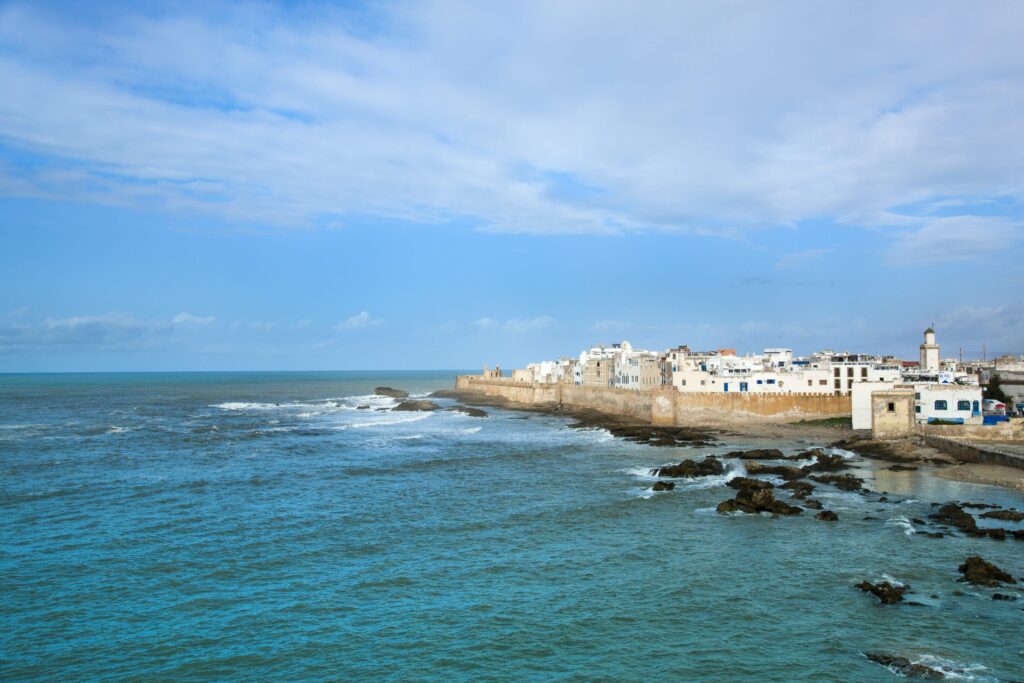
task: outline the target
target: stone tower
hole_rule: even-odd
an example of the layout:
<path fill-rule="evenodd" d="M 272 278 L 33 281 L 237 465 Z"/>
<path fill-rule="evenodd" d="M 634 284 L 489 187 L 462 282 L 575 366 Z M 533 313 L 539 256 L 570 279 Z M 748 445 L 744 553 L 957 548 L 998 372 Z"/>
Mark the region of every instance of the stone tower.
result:
<path fill-rule="evenodd" d="M 938 372 L 940 369 L 940 347 L 936 342 L 935 333 L 934 328 L 930 327 L 924 331 L 924 342 L 920 346 L 920 367 L 921 371 L 931 371 Z"/>

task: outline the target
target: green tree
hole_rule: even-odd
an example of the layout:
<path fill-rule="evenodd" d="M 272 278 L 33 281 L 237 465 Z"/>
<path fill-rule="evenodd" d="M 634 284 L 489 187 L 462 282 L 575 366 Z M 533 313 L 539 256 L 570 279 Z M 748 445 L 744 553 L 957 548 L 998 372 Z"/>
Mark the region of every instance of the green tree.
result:
<path fill-rule="evenodd" d="M 1011 403 L 1011 399 L 1006 395 L 1002 389 L 998 373 L 993 373 L 990 377 L 986 391 L 986 398 L 998 400 L 1009 405 Z"/>

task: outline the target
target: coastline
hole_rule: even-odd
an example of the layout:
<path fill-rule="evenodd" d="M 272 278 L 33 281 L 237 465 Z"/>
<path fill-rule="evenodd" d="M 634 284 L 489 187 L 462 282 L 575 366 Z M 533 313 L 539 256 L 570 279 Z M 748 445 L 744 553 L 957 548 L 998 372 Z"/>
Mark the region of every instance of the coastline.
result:
<path fill-rule="evenodd" d="M 696 435 L 693 446 L 701 443 L 703 437 L 738 436 L 749 438 L 784 439 L 819 442 L 849 448 L 867 459 L 909 466 L 931 463 L 933 475 L 949 481 L 988 485 L 1019 492 L 1024 490 L 1024 470 L 1006 466 L 961 461 L 918 440 L 907 440 L 893 443 L 875 442 L 835 420 L 816 420 L 780 423 L 749 423 L 695 424 L 685 427 L 665 427 L 642 422 L 634 418 L 587 409 L 573 409 L 553 403 L 530 404 L 511 401 L 505 398 L 462 389 L 446 389 L 433 392 L 434 397 L 455 399 L 462 404 L 573 418 L 572 426 L 582 428 L 606 428 L 616 436 L 634 440 L 637 429 L 650 433 L 650 437 L 641 440 L 652 445 L 675 446 L 686 445 L 678 439 L 680 433 Z M 664 435 L 674 436 L 677 440 L 673 442 L 658 440 Z"/>

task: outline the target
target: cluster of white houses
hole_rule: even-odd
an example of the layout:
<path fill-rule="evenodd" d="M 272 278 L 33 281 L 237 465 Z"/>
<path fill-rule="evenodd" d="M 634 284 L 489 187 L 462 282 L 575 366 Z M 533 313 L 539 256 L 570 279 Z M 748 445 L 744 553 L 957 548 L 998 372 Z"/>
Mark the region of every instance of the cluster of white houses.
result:
<path fill-rule="evenodd" d="M 1000 408 L 995 402 L 984 400 L 977 369 L 967 367 L 955 360 L 942 360 L 933 328 L 925 330 L 919 361 L 903 361 L 893 357 L 823 351 L 799 358 L 788 348 L 768 348 L 761 354 L 739 356 L 734 349 L 695 351 L 684 345 L 661 352 L 636 349 L 627 342 L 595 346 L 581 352 L 578 357 L 529 364 L 526 369 L 512 371 L 512 381 L 609 387 L 642 391 L 671 387 L 680 392 L 800 393 L 847 395 L 851 397 L 854 429 L 871 428 L 871 396 L 873 392 L 914 388 L 914 414 L 919 422 L 981 423 L 985 412 Z M 489 374 L 500 377 L 501 370 Z"/>

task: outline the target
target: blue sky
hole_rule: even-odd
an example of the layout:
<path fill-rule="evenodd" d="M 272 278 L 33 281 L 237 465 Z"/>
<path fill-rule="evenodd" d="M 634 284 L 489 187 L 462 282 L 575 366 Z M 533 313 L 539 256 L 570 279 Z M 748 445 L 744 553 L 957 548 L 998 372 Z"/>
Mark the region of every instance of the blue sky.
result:
<path fill-rule="evenodd" d="M 137 4 L 0 2 L 0 362 L 0 371 L 98 370 L 463 368 L 498 363 L 506 367 L 577 352 L 587 344 L 625 339 L 645 347 L 831 348 L 914 355 L 923 328 L 934 322 L 947 353 L 1024 352 L 1024 116 L 1024 52 L 1018 48 L 1024 4 L 994 2 L 981 12 L 967 3 L 598 3 L 381 3 Z"/>

